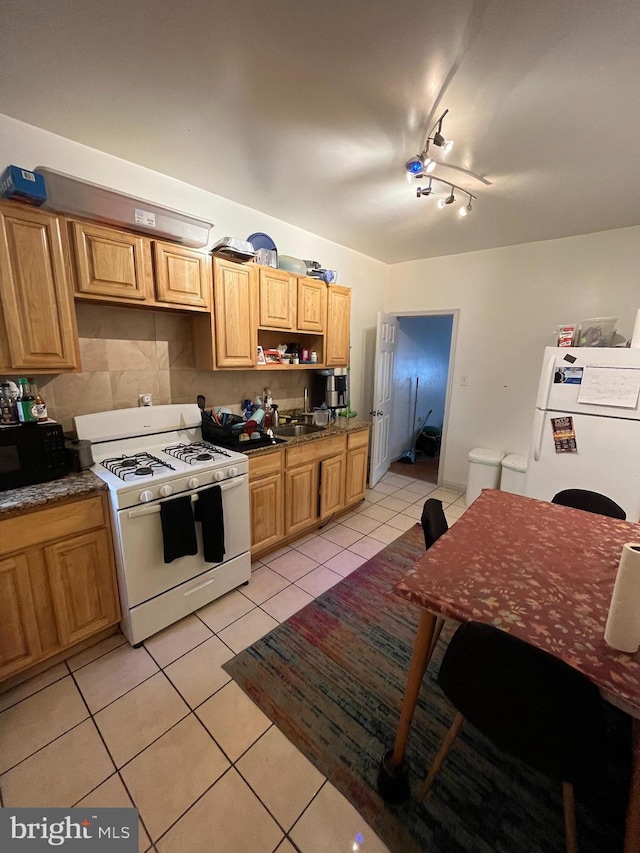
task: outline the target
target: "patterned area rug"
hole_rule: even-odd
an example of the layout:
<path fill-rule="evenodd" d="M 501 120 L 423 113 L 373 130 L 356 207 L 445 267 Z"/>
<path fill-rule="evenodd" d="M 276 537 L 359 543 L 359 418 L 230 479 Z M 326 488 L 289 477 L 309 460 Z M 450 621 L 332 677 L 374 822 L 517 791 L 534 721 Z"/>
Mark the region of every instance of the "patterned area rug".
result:
<path fill-rule="evenodd" d="M 432 853 L 548 853 L 565 850 L 561 786 L 499 751 L 467 723 L 463 728 L 423 805 L 412 798 L 401 805 L 387 805 L 375 790 L 378 766 L 382 752 L 393 744 L 418 618 L 418 608 L 393 594 L 393 586 L 425 550 L 421 527 L 417 525 L 353 573 L 224 666 L 227 671 L 267 715 L 358 810 L 393 852 L 428 851 Z M 597 792 L 576 790 L 580 853 L 615 853 L 621 851 L 628 780 L 629 722 L 627 716 L 607 705 L 610 740 L 608 773 Z M 446 626 L 426 674 L 406 754 L 414 796 L 455 713 L 437 686 L 435 676 L 452 627 Z"/>

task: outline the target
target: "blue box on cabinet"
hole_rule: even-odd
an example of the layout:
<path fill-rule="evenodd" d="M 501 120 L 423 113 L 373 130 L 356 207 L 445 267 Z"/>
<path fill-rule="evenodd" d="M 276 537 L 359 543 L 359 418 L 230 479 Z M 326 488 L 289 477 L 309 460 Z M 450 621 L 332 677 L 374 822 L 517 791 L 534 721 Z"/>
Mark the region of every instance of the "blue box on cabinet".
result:
<path fill-rule="evenodd" d="M 0 197 L 24 202 L 38 206 L 44 203 L 47 197 L 45 183 L 43 176 L 10 164 L 0 176 Z"/>

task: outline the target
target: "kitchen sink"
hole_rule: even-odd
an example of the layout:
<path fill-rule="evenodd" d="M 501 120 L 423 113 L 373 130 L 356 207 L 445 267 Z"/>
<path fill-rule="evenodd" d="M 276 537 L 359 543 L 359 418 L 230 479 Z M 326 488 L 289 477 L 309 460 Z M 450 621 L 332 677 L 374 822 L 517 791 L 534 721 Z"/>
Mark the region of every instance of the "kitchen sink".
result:
<path fill-rule="evenodd" d="M 273 431 L 276 436 L 283 437 L 298 437 L 325 431 L 327 427 L 323 427 L 310 424 L 297 424 L 275 428 Z"/>

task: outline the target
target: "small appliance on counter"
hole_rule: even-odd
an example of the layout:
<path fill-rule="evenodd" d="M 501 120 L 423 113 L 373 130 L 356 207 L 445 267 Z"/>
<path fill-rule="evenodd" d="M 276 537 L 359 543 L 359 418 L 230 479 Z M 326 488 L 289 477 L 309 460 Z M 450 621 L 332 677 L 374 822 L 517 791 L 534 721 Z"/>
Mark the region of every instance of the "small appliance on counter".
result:
<path fill-rule="evenodd" d="M 17 426 L 5 426 L 0 429 L 0 491 L 47 482 L 69 474 L 69 465 L 65 451 L 65 446 L 62 425 L 48 421 L 41 423 L 22 424 Z"/>
<path fill-rule="evenodd" d="M 329 410 L 344 409 L 348 404 L 349 400 L 348 377 L 347 368 L 330 368 L 319 371 L 314 375 L 312 383 L 312 404 L 314 408 L 320 407 L 324 404 Z"/>
<path fill-rule="evenodd" d="M 70 470 L 76 473 L 89 469 L 94 463 L 91 447 L 91 442 L 87 440 L 82 440 L 75 438 L 71 438 L 65 435 L 65 449 Z"/>

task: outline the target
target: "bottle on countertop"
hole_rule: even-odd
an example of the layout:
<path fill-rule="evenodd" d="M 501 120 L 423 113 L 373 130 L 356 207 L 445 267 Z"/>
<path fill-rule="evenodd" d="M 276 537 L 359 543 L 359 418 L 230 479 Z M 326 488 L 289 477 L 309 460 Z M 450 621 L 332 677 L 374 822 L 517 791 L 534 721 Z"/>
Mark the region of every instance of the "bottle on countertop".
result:
<path fill-rule="evenodd" d="M 19 396 L 17 402 L 19 422 L 28 424 L 37 422 L 37 417 L 35 411 L 35 398 L 31 391 L 30 385 L 27 378 L 19 378 L 18 382 L 19 388 Z"/>
<path fill-rule="evenodd" d="M 33 410 L 37 421 L 48 421 L 48 416 L 46 403 L 40 394 L 37 384 L 33 378 L 29 378 L 28 380 L 30 384 L 31 392 L 34 398 Z"/>
<path fill-rule="evenodd" d="M 5 425 L 15 425 L 19 423 L 16 393 L 12 389 L 9 382 L 4 382 L 0 384 L 0 424 Z"/>
<path fill-rule="evenodd" d="M 251 402 L 248 398 L 243 401 L 242 408 L 242 413 L 245 420 L 247 421 L 251 419 L 254 410 Z"/>

